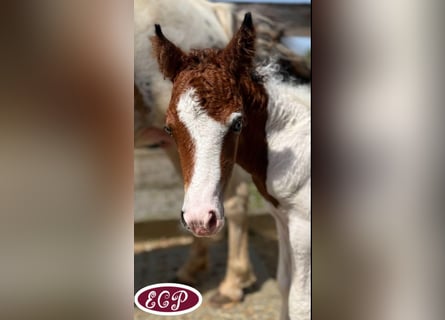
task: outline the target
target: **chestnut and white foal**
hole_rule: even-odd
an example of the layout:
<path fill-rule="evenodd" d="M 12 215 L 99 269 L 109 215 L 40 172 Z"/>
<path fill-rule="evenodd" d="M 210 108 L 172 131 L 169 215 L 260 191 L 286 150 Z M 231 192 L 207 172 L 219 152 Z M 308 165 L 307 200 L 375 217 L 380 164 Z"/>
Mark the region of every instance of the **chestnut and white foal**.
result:
<path fill-rule="evenodd" d="M 255 49 L 255 31 L 250 14 L 246 14 L 242 26 L 224 49 L 192 50 L 188 55 L 163 36 L 160 25 L 156 25 L 156 35 L 152 37 L 153 48 L 162 74 L 173 82 L 173 89 L 166 120 L 166 130 L 173 136 L 179 152 L 185 187 L 185 196 L 181 219 L 185 227 L 198 236 L 210 236 L 222 229 L 224 222 L 223 193 L 234 164 L 237 163 L 250 173 L 259 191 L 272 207 L 272 213 L 276 220 L 279 239 L 278 283 L 283 296 L 281 319 L 310 319 L 310 96 L 309 86 L 299 86 L 283 82 L 274 73 L 275 68 L 263 67 L 254 69 L 253 64 Z"/>

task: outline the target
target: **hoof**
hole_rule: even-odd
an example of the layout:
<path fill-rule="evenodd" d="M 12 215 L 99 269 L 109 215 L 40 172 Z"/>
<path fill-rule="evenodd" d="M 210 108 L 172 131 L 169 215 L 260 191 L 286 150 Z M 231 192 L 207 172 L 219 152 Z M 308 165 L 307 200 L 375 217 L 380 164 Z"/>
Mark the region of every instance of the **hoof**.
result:
<path fill-rule="evenodd" d="M 241 301 L 235 301 L 224 295 L 219 292 L 216 292 L 209 300 L 210 305 L 215 308 L 223 308 L 221 309 L 229 308 L 235 305 Z"/>
<path fill-rule="evenodd" d="M 257 282 L 255 282 L 253 283 L 247 287 L 243 288 L 243 294 L 246 295 L 254 293 L 260 290 L 260 287 Z"/>

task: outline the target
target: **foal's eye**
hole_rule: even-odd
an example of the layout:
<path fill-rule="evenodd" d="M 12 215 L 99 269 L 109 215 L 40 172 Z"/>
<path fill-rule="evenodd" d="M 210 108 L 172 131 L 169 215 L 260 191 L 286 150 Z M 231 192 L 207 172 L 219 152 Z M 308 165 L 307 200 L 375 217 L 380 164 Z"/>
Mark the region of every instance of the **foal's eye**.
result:
<path fill-rule="evenodd" d="M 239 118 L 235 119 L 231 126 L 231 130 L 234 132 L 239 133 L 241 130 L 243 125 L 242 122 L 242 118 Z"/>
<path fill-rule="evenodd" d="M 170 127 L 166 126 L 164 126 L 164 130 L 168 135 L 172 136 L 172 129 Z"/>

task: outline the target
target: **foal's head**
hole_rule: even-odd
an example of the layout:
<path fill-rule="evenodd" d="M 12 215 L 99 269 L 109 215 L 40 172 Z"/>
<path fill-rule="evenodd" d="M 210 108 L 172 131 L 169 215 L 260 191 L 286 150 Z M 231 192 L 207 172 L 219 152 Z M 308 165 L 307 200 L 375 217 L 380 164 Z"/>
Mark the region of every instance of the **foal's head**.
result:
<path fill-rule="evenodd" d="M 247 13 L 241 27 L 227 46 L 221 50 L 212 49 L 194 50 L 187 54 L 170 42 L 163 34 L 159 25 L 156 25 L 156 36 L 152 37 L 153 48 L 162 73 L 173 82 L 172 95 L 166 118 L 166 131 L 173 136 L 179 151 L 185 187 L 185 197 L 180 219 L 183 224 L 197 236 L 209 236 L 219 231 L 224 225 L 223 193 L 226 183 L 230 176 L 236 157 L 239 136 L 243 126 L 243 105 L 239 85 L 241 79 L 250 76 L 253 62 L 255 34 L 250 13 Z"/>

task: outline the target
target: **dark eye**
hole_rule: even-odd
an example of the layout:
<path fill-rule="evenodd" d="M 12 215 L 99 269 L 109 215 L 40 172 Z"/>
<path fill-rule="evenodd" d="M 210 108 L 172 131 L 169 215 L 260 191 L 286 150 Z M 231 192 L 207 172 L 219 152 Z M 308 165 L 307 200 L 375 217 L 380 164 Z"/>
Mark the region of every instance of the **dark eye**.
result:
<path fill-rule="evenodd" d="M 231 126 L 231 130 L 234 132 L 239 133 L 241 130 L 243 125 L 242 123 L 242 119 L 241 117 L 236 119 L 235 119 L 232 124 Z"/>
<path fill-rule="evenodd" d="M 168 135 L 172 136 L 172 129 L 170 127 L 166 126 L 164 126 L 164 130 Z"/>

